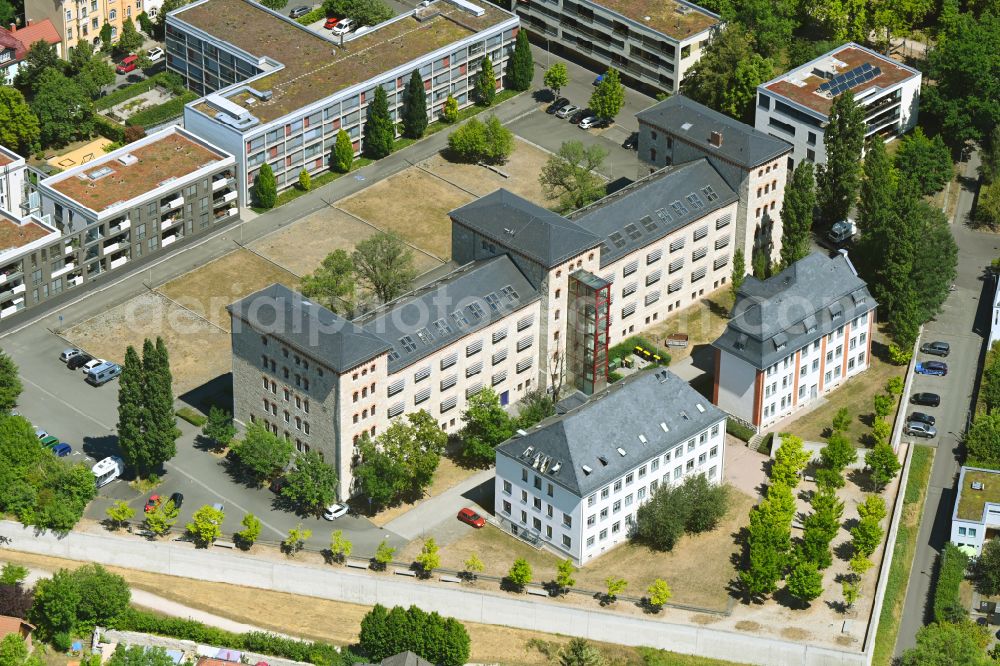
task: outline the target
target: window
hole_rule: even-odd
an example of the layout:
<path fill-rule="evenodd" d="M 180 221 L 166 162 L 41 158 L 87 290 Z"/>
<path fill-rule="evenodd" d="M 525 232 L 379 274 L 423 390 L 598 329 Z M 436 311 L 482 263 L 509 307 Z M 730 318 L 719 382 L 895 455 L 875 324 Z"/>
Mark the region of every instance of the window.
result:
<path fill-rule="evenodd" d="M 511 503 L 508 501 L 504 500 L 503 503 L 503 512 L 508 515 L 510 515 L 511 511 Z"/>
<path fill-rule="evenodd" d="M 616 500 L 613 505 L 612 510 L 615 513 L 620 512 L 621 508 L 621 500 Z"/>
<path fill-rule="evenodd" d="M 967 535 L 967 531 L 966 527 L 959 527 L 958 530 L 958 534 L 961 536 L 965 536 Z"/>
<path fill-rule="evenodd" d="M 593 527 L 596 523 L 597 518 L 596 514 L 591 514 L 587 519 L 587 526 L 589 527 Z"/>
<path fill-rule="evenodd" d="M 503 483 L 503 490 L 504 494 L 510 495 L 512 491 L 512 485 L 510 481 L 504 480 Z"/>
<path fill-rule="evenodd" d="M 593 546 L 595 542 L 595 538 L 592 536 L 587 538 L 586 543 L 588 547 L 589 547 Z"/>
<path fill-rule="evenodd" d="M 596 501 L 596 495 L 592 495 L 588 497 L 587 503 L 588 507 L 591 507 L 595 505 Z"/>
<path fill-rule="evenodd" d="M 563 518 L 562 523 L 564 527 L 572 527 L 572 518 L 569 514 L 563 513 Z"/>

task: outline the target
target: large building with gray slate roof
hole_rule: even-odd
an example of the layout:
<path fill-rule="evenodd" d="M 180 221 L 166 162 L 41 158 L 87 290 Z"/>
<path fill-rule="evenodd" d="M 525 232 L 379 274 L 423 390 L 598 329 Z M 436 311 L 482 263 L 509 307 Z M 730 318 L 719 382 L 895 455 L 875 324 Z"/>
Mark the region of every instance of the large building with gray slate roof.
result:
<path fill-rule="evenodd" d="M 703 473 L 712 484 L 723 480 L 726 415 L 669 370 L 655 370 L 627 378 L 581 401 L 576 395 L 560 404 L 559 412 L 526 432 L 522 431 L 496 449 L 495 514 L 505 529 L 533 543 L 543 543 L 581 565 L 628 539 L 638 509 L 662 485 L 679 483 L 689 476 Z"/>
<path fill-rule="evenodd" d="M 844 252 L 831 258 L 819 253 L 813 253 L 774 276 L 763 281 L 748 276 L 739 290 L 730 321 L 725 331 L 713 344 L 715 351 L 715 378 L 713 402 L 761 431 L 807 405 L 869 367 L 871 341 L 877 304 Z"/>
<path fill-rule="evenodd" d="M 638 153 L 640 159 L 648 163 L 652 170 L 706 158 L 739 197 L 738 211 L 735 217 L 735 232 L 748 263 L 756 250 L 766 252 L 774 261 L 779 257 L 781 241 L 780 215 L 786 181 L 791 166 L 790 157 L 793 149 L 790 144 L 681 95 L 675 95 L 640 112 L 637 116 L 639 123 Z"/>

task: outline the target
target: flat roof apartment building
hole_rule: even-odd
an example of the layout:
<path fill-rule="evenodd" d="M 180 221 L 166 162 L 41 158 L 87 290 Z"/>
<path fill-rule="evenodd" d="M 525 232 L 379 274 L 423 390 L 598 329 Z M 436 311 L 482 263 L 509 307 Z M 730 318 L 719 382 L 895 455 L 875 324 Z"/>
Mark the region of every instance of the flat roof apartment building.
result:
<path fill-rule="evenodd" d="M 712 33 L 722 23 L 719 16 L 695 4 L 681 0 L 603 0 L 600 4 L 587 0 L 516 0 L 515 10 L 538 43 L 570 51 L 603 68 L 613 67 L 620 71 L 625 79 L 646 90 L 676 93 L 686 73 L 700 57 Z"/>
<path fill-rule="evenodd" d="M 746 424 L 762 432 L 869 367 L 876 304 L 863 280 L 859 279 L 845 252 L 830 258 L 817 251 L 764 281 L 748 276 L 739 290 L 727 329 L 715 342 L 714 403 Z"/>
<path fill-rule="evenodd" d="M 638 155 L 652 170 L 706 158 L 739 197 L 735 223 L 736 247 L 741 248 L 749 263 L 757 250 L 767 253 L 774 262 L 780 255 L 782 233 L 781 210 L 792 148 L 790 144 L 678 94 L 637 113 L 639 124 Z"/>
<path fill-rule="evenodd" d="M 293 186 L 303 168 L 314 174 L 328 169 L 337 131 L 342 129 L 350 135 L 356 151 L 360 152 L 365 111 L 379 85 L 388 94 L 390 113 L 395 121 L 406 84 L 415 69 L 424 77 L 430 115 L 437 116 L 450 93 L 462 108 L 472 103 L 470 92 L 483 57 L 491 58 L 499 89 L 519 23 L 517 17 L 483 1 L 480 6 L 466 0 L 438 0 L 401 15 L 360 34 L 350 33 L 342 44 L 331 36 L 321 35 L 280 14 L 248 0 L 200 0 L 168 14 L 166 32 L 167 67 L 183 77 L 188 88 L 206 96 L 185 106 L 184 127 L 235 155 L 241 194 L 245 198 L 263 162 L 269 163 L 275 173 L 279 190 Z"/>
<path fill-rule="evenodd" d="M 238 219 L 238 194 L 235 188 L 234 158 L 178 127 L 170 127 L 84 164 L 38 182 L 36 215 L 27 216 L 24 206 L 9 215 L 5 225 L 17 239 L 0 258 L 0 274 L 6 275 L 6 286 L 21 295 L 19 302 L 4 301 L 7 316 L 26 308 L 53 301 L 80 286 L 100 278 L 132 262 L 140 262 L 162 254 L 174 243 L 194 238 Z M 11 189 L 19 187 L 15 178 Z"/>
<path fill-rule="evenodd" d="M 852 92 L 857 103 L 865 108 L 866 138 L 876 136 L 887 141 L 910 129 L 917 123 L 919 94 L 922 76 L 919 71 L 855 43 L 848 43 L 834 50 L 757 87 L 755 128 L 793 144 L 792 160 L 796 163 L 806 160 L 820 164 L 826 164 L 826 153 L 823 138 L 833 100 L 848 89 Z"/>
<path fill-rule="evenodd" d="M 986 540 L 1000 536 L 1000 471 L 964 466 L 961 468 L 957 495 L 952 517 L 950 541 L 961 547 L 973 548 L 976 558 L 980 555 Z"/>
<path fill-rule="evenodd" d="M 663 485 L 679 483 L 689 476 L 702 473 L 713 484 L 722 482 L 724 471 L 726 415 L 669 370 L 657 370 L 626 378 L 589 397 L 577 393 L 558 404 L 557 413 L 526 432 L 522 431 L 496 448 L 495 515 L 505 530 L 535 544 L 542 544 L 580 565 L 629 539 L 637 510 Z"/>

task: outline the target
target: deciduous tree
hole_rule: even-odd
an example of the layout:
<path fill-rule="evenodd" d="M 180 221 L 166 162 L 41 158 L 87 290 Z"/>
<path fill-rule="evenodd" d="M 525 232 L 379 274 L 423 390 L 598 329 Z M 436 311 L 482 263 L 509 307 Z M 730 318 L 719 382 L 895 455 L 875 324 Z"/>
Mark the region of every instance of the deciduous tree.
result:
<path fill-rule="evenodd" d="M 782 267 L 787 267 L 808 255 L 811 251 L 813 212 L 816 203 L 815 186 L 812 162 L 802 161 L 794 170 L 784 193 L 781 216 L 782 224 L 782 245 L 780 253 Z"/>
<path fill-rule="evenodd" d="M 27 578 L 29 574 L 29 570 L 25 566 L 11 562 L 7 562 L 0 570 L 0 585 L 21 585 Z"/>
<path fill-rule="evenodd" d="M 583 207 L 603 197 L 606 189 L 605 181 L 596 173 L 609 153 L 597 144 L 586 146 L 580 141 L 568 141 L 562 143 L 557 153 L 549 157 L 538 178 L 547 198 L 557 200 L 556 211 L 565 214 Z"/>
<path fill-rule="evenodd" d="M 127 17 L 122 24 L 122 29 L 118 41 L 115 46 L 115 51 L 122 56 L 139 53 L 143 45 L 144 39 L 142 35 L 137 31 L 131 18 Z"/>
<path fill-rule="evenodd" d="M 155 508 L 144 514 L 144 527 L 149 531 L 156 535 L 161 536 L 169 531 L 176 523 L 179 513 L 179 511 L 174 502 L 168 499 L 167 501 L 159 503 Z"/>
<path fill-rule="evenodd" d="M 977 415 L 965 437 L 965 445 L 969 461 L 973 464 L 992 466 L 1000 466 L 1000 411 L 994 410 L 987 413 Z"/>
<path fill-rule="evenodd" d="M 532 581 L 532 568 L 528 562 L 522 558 L 517 558 L 510 568 L 507 575 L 507 579 L 512 586 L 519 590 L 523 590 L 524 587 Z"/>
<path fill-rule="evenodd" d="M 752 40 L 754 49 L 757 53 L 766 58 L 778 55 L 782 48 L 787 46 L 792 41 L 792 31 L 798 27 L 798 5 L 792 0 L 743 0 L 736 2 L 729 0 L 721 0 L 719 10 L 727 24 L 739 25 Z"/>
<path fill-rule="evenodd" d="M 350 18 L 359 26 L 376 25 L 390 19 L 394 16 L 393 10 L 381 0 L 326 0 L 323 4 L 327 16 L 334 16 L 342 18 Z"/>
<path fill-rule="evenodd" d="M 826 229 L 835 222 L 846 219 L 857 198 L 860 182 L 860 168 L 865 129 L 864 111 L 855 101 L 852 91 L 846 91 L 835 98 L 829 113 L 829 118 L 823 139 L 828 161 L 817 169 L 817 203 L 820 213 L 820 220 Z"/>
<path fill-rule="evenodd" d="M 8 86 L 0 86 L 0 144 L 8 147 L 24 155 L 31 153 L 40 136 L 39 122 L 20 91 Z"/>
<path fill-rule="evenodd" d="M 781 438 L 781 445 L 775 453 L 770 475 L 771 480 L 776 483 L 782 483 L 792 488 L 796 487 L 800 479 L 800 475 L 810 460 L 812 454 L 805 450 L 802 439 L 794 435 L 784 434 Z"/>
<path fill-rule="evenodd" d="M 397 549 L 389 546 L 385 541 L 379 543 L 374 556 L 375 565 L 383 571 L 391 561 Z"/>
<path fill-rule="evenodd" d="M 463 565 L 464 572 L 468 574 L 467 578 L 475 579 L 479 573 L 483 572 L 485 568 L 485 565 L 476 553 L 472 553 L 465 561 Z"/>
<path fill-rule="evenodd" d="M 317 451 L 309 451 L 295 455 L 294 469 L 286 475 L 286 483 L 281 490 L 281 496 L 293 503 L 303 512 L 318 513 L 335 501 L 337 496 L 338 479 L 336 471 L 331 465 L 325 463 Z"/>
<path fill-rule="evenodd" d="M 791 595 L 799 600 L 806 606 L 822 594 L 822 573 L 817 569 L 817 563 L 803 559 L 796 562 L 789 575 L 786 584 L 786 588 Z"/>
<path fill-rule="evenodd" d="M 491 106 L 496 96 L 496 78 L 491 60 L 487 56 L 481 60 L 479 71 L 475 79 L 474 88 L 474 92 L 477 102 L 484 106 Z"/>
<path fill-rule="evenodd" d="M 312 534 L 312 530 L 303 528 L 302 523 L 298 523 L 296 527 L 290 528 L 286 537 L 282 542 L 282 549 L 286 555 L 293 556 L 304 548 L 305 542 L 311 538 Z"/>
<path fill-rule="evenodd" d="M 417 273 L 414 266 L 413 253 L 398 236 L 390 232 L 379 232 L 356 244 L 351 256 L 357 278 L 370 289 L 382 303 L 387 303 L 406 291 Z"/>
<path fill-rule="evenodd" d="M 7 635 L 0 641 L 0 666 L 21 666 L 27 659 L 29 652 L 25 641 L 20 634 L 15 632 Z"/>
<path fill-rule="evenodd" d="M 572 638 L 559 653 L 559 662 L 560 666 L 603 666 L 607 663 L 600 651 L 583 638 Z"/>
<path fill-rule="evenodd" d="M 19 66 L 15 80 L 15 84 L 21 91 L 30 96 L 38 90 L 42 82 L 42 76 L 48 69 L 61 74 L 63 64 L 54 45 L 46 40 L 42 39 L 32 43 Z"/>
<path fill-rule="evenodd" d="M 569 78 L 567 69 L 564 63 L 558 62 L 548 67 L 544 75 L 543 81 L 544 85 L 552 90 L 556 98 L 558 98 L 561 90 L 569 85 Z"/>
<path fill-rule="evenodd" d="M 88 95 L 79 84 L 68 78 L 58 68 L 50 67 L 39 74 L 31 108 L 38 120 L 40 131 L 40 140 L 43 146 L 61 147 L 78 138 L 90 137 L 94 127 L 92 105 Z M 35 44 L 44 43 L 43 39 Z"/>
<path fill-rule="evenodd" d="M 572 559 L 566 559 L 558 561 L 555 582 L 559 592 L 563 594 L 577 582 L 574 576 L 576 569 L 573 565 Z"/>
<path fill-rule="evenodd" d="M 426 95 L 424 82 L 418 70 L 414 70 L 406 87 L 404 93 L 402 114 L 403 130 L 404 136 L 415 139 L 422 137 L 428 125 L 428 121 Z"/>
<path fill-rule="evenodd" d="M 771 61 L 754 52 L 745 30 L 737 24 L 726 27 L 714 36 L 700 58 L 688 71 L 681 85 L 681 91 L 687 96 L 709 107 L 738 119 L 747 120 L 751 118 L 758 85 L 770 79 L 774 73 Z"/>
<path fill-rule="evenodd" d="M 624 105 L 624 87 L 621 83 L 618 71 L 610 67 L 604 74 L 600 82 L 595 86 L 590 99 L 589 105 L 596 117 L 611 120 L 616 117 Z"/>
<path fill-rule="evenodd" d="M 392 152 L 395 136 L 394 124 L 389 113 L 386 91 L 381 86 L 377 86 L 372 100 L 368 105 L 366 111 L 366 119 L 363 131 L 363 151 L 366 156 L 372 159 L 380 159 L 388 155 Z"/>
<path fill-rule="evenodd" d="M 353 317 L 355 312 L 357 289 L 354 264 L 350 255 L 344 249 L 338 249 L 324 258 L 320 266 L 313 273 L 303 277 L 301 287 L 303 295 L 317 300 L 328 309 L 349 319 Z"/>
<path fill-rule="evenodd" d="M 126 350 L 124 361 L 119 378 L 117 431 L 119 449 L 126 464 L 137 471 L 151 468 L 145 440 L 145 434 L 148 418 L 146 413 L 143 368 L 140 358 L 134 347 L 129 345 Z"/>
<path fill-rule="evenodd" d="M 529 90 L 534 74 L 534 64 L 527 33 L 524 29 L 519 29 L 516 39 L 514 51 L 508 62 L 507 68 L 508 84 L 511 89 L 519 91 Z"/>
<path fill-rule="evenodd" d="M 502 164 L 507 160 L 514 147 L 512 132 L 503 126 L 495 116 L 491 115 L 485 122 L 472 118 L 449 135 L 448 140 L 449 149 L 454 156 L 463 161 L 470 162 L 483 162 L 495 164 Z"/>
<path fill-rule="evenodd" d="M 232 449 L 241 466 L 255 478 L 260 481 L 272 478 L 287 467 L 291 460 L 293 448 L 292 444 L 288 439 L 275 436 L 260 423 L 251 423 L 247 428 L 244 438 L 233 444 Z"/>
<path fill-rule="evenodd" d="M 415 561 L 420 566 L 423 577 L 428 577 L 432 574 L 433 570 L 440 566 L 440 559 L 439 548 L 432 537 L 425 540 L 421 548 L 420 553 L 416 556 Z"/>
<path fill-rule="evenodd" d="M 215 443 L 217 447 L 224 448 L 229 445 L 236 435 L 236 431 L 233 421 L 231 413 L 213 405 L 210 409 L 207 420 L 202 430 L 202 435 L 209 440 Z"/>
<path fill-rule="evenodd" d="M 464 426 L 459 435 L 463 442 L 463 456 L 472 463 L 479 465 L 490 465 L 495 459 L 494 448 L 509 438 L 513 433 L 513 424 L 508 414 L 500 405 L 498 396 L 492 389 L 486 388 L 468 400 L 466 409 L 462 416 Z"/>
<path fill-rule="evenodd" d="M 302 168 L 299 173 L 298 178 L 298 186 L 301 191 L 308 192 L 311 188 L 311 177 L 308 171 L 304 168 Z"/>
<path fill-rule="evenodd" d="M 865 462 L 871 476 L 872 481 L 876 489 L 880 490 L 894 478 L 900 469 L 901 465 L 896 454 L 888 443 L 879 443 L 865 455 Z"/>
<path fill-rule="evenodd" d="M 968 666 L 989 666 L 996 663 L 983 652 L 988 642 L 990 634 L 968 619 L 957 623 L 949 622 L 939 622 L 919 628 L 916 635 L 916 646 L 905 651 L 901 658 L 901 666 L 949 666 L 957 664 Z"/>
<path fill-rule="evenodd" d="M 235 533 L 234 536 L 242 548 L 249 549 L 254 543 L 260 535 L 262 528 L 262 523 L 253 513 L 246 513 L 241 521 L 243 529 Z"/>
<path fill-rule="evenodd" d="M 135 516 L 135 510 L 124 501 L 119 500 L 106 509 L 106 515 L 109 523 L 113 529 L 119 529 Z"/>
<path fill-rule="evenodd" d="M 458 102 L 453 96 L 449 94 L 446 99 L 442 107 L 441 116 L 441 120 L 446 123 L 451 124 L 458 120 Z"/>
<path fill-rule="evenodd" d="M 204 505 L 195 511 L 192 517 L 192 521 L 186 524 L 187 531 L 198 544 L 203 547 L 210 545 L 222 535 L 221 528 L 225 515 L 223 511 L 208 505 Z"/>
<path fill-rule="evenodd" d="M 32 589 L 28 589 L 20 584 L 10 584 L 0 583 L 0 615 L 27 619 L 31 610 L 34 596 Z"/>
<path fill-rule="evenodd" d="M 917 182 L 921 195 L 928 196 L 940 191 L 953 178 L 953 167 L 950 152 L 940 135 L 935 135 L 933 139 L 927 137 L 919 126 L 903 138 L 894 158 L 895 165 L 900 174 Z"/>
<path fill-rule="evenodd" d="M 181 434 L 176 425 L 172 387 L 172 374 L 170 369 L 169 354 L 163 339 L 158 335 L 154 343 L 148 339 L 144 342 L 143 355 L 144 403 L 147 422 L 144 440 L 148 451 L 149 470 L 139 470 L 144 478 L 149 473 L 160 471 L 164 463 L 176 455 L 176 439 Z"/>
<path fill-rule="evenodd" d="M 672 593 L 669 586 L 665 580 L 657 578 L 651 583 L 647 589 L 648 599 L 650 606 L 657 610 L 662 609 L 663 605 L 667 603 L 672 596 Z"/>
<path fill-rule="evenodd" d="M 331 553 L 335 561 L 343 563 L 351 554 L 353 550 L 353 544 L 350 540 L 345 538 L 342 530 L 335 530 L 331 536 L 331 543 L 330 547 Z"/>
<path fill-rule="evenodd" d="M 0 349 L 0 413 L 9 413 L 17 406 L 17 402 L 23 389 L 23 386 L 19 378 L 19 371 L 17 366 L 11 358 Z"/>

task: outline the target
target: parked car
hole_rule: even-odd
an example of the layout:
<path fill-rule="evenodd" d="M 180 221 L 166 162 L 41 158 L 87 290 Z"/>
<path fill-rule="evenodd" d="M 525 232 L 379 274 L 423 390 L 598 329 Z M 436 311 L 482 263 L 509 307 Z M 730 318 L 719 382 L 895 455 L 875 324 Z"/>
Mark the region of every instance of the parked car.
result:
<path fill-rule="evenodd" d="M 40 440 L 48 436 L 48 433 L 44 430 L 40 428 L 35 428 L 34 432 L 35 432 L 37 438 Z"/>
<path fill-rule="evenodd" d="M 485 519 L 473 510 L 467 507 L 460 510 L 457 516 L 458 520 L 478 529 L 485 526 Z"/>
<path fill-rule="evenodd" d="M 93 360 L 93 357 L 85 353 L 81 353 L 72 357 L 67 363 L 67 367 L 71 370 L 76 370 L 81 368 L 85 365 Z"/>
<path fill-rule="evenodd" d="M 69 456 L 72 452 L 72 447 L 68 444 L 64 443 L 60 443 L 51 449 L 52 453 L 58 457 L 64 457 Z"/>
<path fill-rule="evenodd" d="M 121 367 L 117 364 L 108 362 L 104 362 L 88 372 L 85 379 L 86 382 L 94 386 L 100 386 L 119 376 L 121 372 Z"/>
<path fill-rule="evenodd" d="M 52 435 L 48 435 L 43 438 L 41 438 L 40 443 L 46 448 L 51 448 L 59 444 L 60 442 L 58 438 Z"/>
<path fill-rule="evenodd" d="M 339 21 L 332 29 L 332 33 L 335 35 L 344 35 L 355 28 L 353 20 L 349 18 L 346 18 Z"/>
<path fill-rule="evenodd" d="M 60 361 L 67 362 L 74 357 L 83 353 L 80 349 L 76 348 L 66 348 L 60 355 Z"/>
<path fill-rule="evenodd" d="M 921 422 L 911 421 L 907 423 L 905 428 L 906 434 L 920 437 L 929 438 L 936 437 L 937 433 L 935 427 Z"/>
<path fill-rule="evenodd" d="M 340 21 L 340 19 L 336 17 L 327 17 L 323 27 L 328 30 L 332 30 Z"/>
<path fill-rule="evenodd" d="M 927 392 L 919 392 L 912 395 L 910 399 L 911 403 L 924 406 L 937 407 L 940 405 L 940 397 L 938 394 Z"/>
<path fill-rule="evenodd" d="M 150 62 L 156 62 L 163 58 L 164 54 L 163 48 L 158 47 L 147 50 L 147 56 Z"/>
<path fill-rule="evenodd" d="M 934 416 L 921 412 L 914 412 L 909 415 L 908 420 L 912 422 L 918 422 L 933 426 L 937 422 Z"/>
<path fill-rule="evenodd" d="M 211 506 L 218 511 L 223 512 L 224 512 L 224 505 L 221 503 L 215 503 Z"/>
<path fill-rule="evenodd" d="M 585 130 L 590 128 L 595 127 L 598 122 L 598 118 L 595 116 L 586 116 L 580 120 L 579 125 L 580 128 Z"/>
<path fill-rule="evenodd" d="M 327 506 L 322 517 L 327 520 L 333 520 L 347 514 L 349 510 L 347 503 L 339 503 Z"/>
<path fill-rule="evenodd" d="M 162 497 L 157 494 L 152 494 L 149 498 L 145 504 L 144 509 L 144 513 L 149 513 L 155 511 L 162 501 Z"/>
<path fill-rule="evenodd" d="M 184 497 L 182 493 L 178 492 L 173 492 L 168 500 L 173 503 L 174 507 L 178 509 L 182 506 Z"/>
<path fill-rule="evenodd" d="M 950 343 L 939 341 L 934 341 L 921 345 L 920 351 L 924 353 L 943 357 L 947 357 L 950 352 Z"/>
<path fill-rule="evenodd" d="M 601 83 L 603 82 L 604 76 L 605 75 L 601 74 L 596 77 L 593 81 L 592 85 L 597 86 Z"/>
<path fill-rule="evenodd" d="M 557 111 L 570 103 L 568 99 L 564 97 L 561 97 L 557 99 L 547 107 L 546 112 L 547 114 L 552 115 L 556 113 Z"/>
<path fill-rule="evenodd" d="M 589 108 L 580 110 L 575 113 L 569 118 L 569 122 L 573 124 L 578 124 L 585 118 L 592 115 L 592 112 Z"/>
<path fill-rule="evenodd" d="M 311 11 L 310 7 L 306 6 L 299 6 L 292 9 L 289 14 L 290 18 L 296 19 L 306 15 Z"/>
<path fill-rule="evenodd" d="M 92 359 L 84 363 L 81 367 L 84 374 L 86 374 L 95 368 L 107 362 L 103 359 L 91 358 Z"/>
<path fill-rule="evenodd" d="M 919 374 L 938 376 L 947 376 L 948 368 L 946 363 L 937 361 L 926 361 L 924 362 L 918 362 L 915 367 L 915 372 Z"/>
<path fill-rule="evenodd" d="M 136 70 L 138 66 L 138 56 L 133 54 L 126 56 L 117 66 L 115 71 L 119 74 L 125 74 Z"/>
<path fill-rule="evenodd" d="M 626 149 L 633 150 L 637 149 L 638 141 L 638 132 L 632 132 L 626 139 L 621 146 Z"/>
<path fill-rule="evenodd" d="M 560 118 L 567 118 L 578 111 L 579 111 L 579 107 L 571 104 L 568 104 L 556 110 L 555 115 Z"/>

